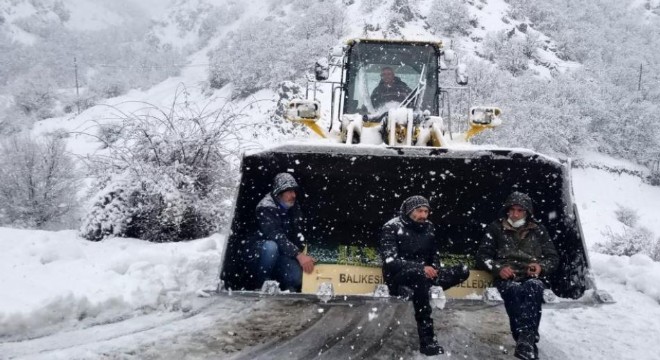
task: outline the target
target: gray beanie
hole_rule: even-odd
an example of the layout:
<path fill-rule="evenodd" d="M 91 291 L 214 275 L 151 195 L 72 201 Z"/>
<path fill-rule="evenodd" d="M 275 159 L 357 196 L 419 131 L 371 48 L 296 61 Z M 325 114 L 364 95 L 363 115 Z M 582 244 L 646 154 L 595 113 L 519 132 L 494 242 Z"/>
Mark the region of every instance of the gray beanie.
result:
<path fill-rule="evenodd" d="M 431 209 L 429 202 L 425 197 L 418 195 L 414 195 L 404 200 L 401 206 L 400 211 L 402 215 L 408 215 L 415 209 L 424 206 Z"/>
<path fill-rule="evenodd" d="M 297 191 L 299 187 L 295 179 L 291 174 L 287 173 L 280 173 L 275 176 L 273 183 L 273 189 L 271 192 L 273 196 L 277 196 L 283 192 L 289 190 L 293 190 Z"/>

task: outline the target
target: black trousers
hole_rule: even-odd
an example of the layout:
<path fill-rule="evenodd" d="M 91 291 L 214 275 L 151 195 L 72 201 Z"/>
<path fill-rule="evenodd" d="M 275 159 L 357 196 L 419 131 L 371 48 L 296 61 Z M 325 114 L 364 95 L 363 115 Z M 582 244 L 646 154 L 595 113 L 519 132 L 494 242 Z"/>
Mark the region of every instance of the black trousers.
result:
<path fill-rule="evenodd" d="M 460 264 L 455 266 L 441 268 L 438 272 L 438 276 L 434 279 L 428 279 L 425 275 L 423 268 L 411 268 L 405 269 L 396 274 L 392 277 L 389 285 L 390 293 L 396 296 L 406 296 L 402 288 L 407 287 L 413 291 L 411 299 L 413 303 L 420 341 L 423 342 L 433 338 L 433 322 L 431 317 L 432 309 L 430 305 L 430 286 L 440 286 L 445 290 L 457 285 L 466 280 L 469 276 L 469 269 L 465 266 Z"/>
<path fill-rule="evenodd" d="M 541 319 L 543 298 L 543 291 L 545 287 L 541 280 L 535 278 L 531 278 L 520 282 L 509 280 L 502 280 L 496 281 L 496 286 L 504 300 L 505 308 L 509 317 L 512 335 L 517 342 L 519 335 L 525 333 L 534 335 L 537 342 L 539 338 L 538 331 Z"/>

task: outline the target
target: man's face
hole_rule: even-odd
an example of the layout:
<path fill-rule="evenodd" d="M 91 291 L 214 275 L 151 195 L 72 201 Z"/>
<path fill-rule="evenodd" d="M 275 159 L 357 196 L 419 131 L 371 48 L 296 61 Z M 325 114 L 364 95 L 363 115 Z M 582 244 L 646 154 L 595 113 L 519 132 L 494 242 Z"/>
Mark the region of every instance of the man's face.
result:
<path fill-rule="evenodd" d="M 289 207 L 293 206 L 295 203 L 296 198 L 296 194 L 295 190 L 287 190 L 281 193 L 280 193 L 279 197 L 281 202 Z"/>
<path fill-rule="evenodd" d="M 428 219 L 429 213 L 429 208 L 425 206 L 422 206 L 415 209 L 410 213 L 409 217 L 415 222 L 420 223 L 424 223 Z"/>
<path fill-rule="evenodd" d="M 383 82 L 387 84 L 392 84 L 394 80 L 394 73 L 392 69 L 383 69 L 381 72 L 381 77 Z"/>
<path fill-rule="evenodd" d="M 517 221 L 521 219 L 526 218 L 527 214 L 525 209 L 519 205 L 513 205 L 508 209 L 507 214 L 508 218 L 512 221 Z"/>

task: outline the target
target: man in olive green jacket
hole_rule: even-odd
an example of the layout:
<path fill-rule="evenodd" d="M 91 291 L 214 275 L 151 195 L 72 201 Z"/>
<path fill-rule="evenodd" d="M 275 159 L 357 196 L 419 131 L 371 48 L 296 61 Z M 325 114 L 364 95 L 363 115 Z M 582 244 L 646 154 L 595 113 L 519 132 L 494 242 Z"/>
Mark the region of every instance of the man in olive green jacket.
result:
<path fill-rule="evenodd" d="M 533 218 L 533 206 L 531 198 L 524 193 L 514 192 L 506 200 L 503 207 L 506 216 L 495 221 L 489 225 L 477 253 L 477 260 L 481 267 L 491 272 L 495 279 L 494 283 L 503 298 L 510 322 L 511 332 L 516 342 L 515 357 L 525 360 L 538 359 L 538 350 L 536 344 L 539 339 L 538 329 L 540 323 L 543 298 L 544 282 L 540 280 L 554 271 L 558 264 L 559 258 L 546 228 Z"/>

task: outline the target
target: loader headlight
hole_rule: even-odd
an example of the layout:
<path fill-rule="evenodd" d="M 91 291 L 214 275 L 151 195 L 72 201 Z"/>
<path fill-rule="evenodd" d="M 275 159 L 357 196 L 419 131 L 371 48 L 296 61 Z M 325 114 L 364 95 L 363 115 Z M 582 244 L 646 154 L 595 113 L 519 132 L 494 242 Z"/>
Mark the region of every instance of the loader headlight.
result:
<path fill-rule="evenodd" d="M 468 75 L 467 66 L 464 64 L 458 64 L 456 67 L 455 72 L 456 80 L 457 84 L 462 85 L 467 85 L 468 83 Z"/>
<path fill-rule="evenodd" d="M 321 116 L 320 111 L 320 103 L 318 100 L 292 99 L 285 107 L 284 117 L 288 120 L 298 122 L 302 122 L 315 121 L 319 120 Z"/>
<path fill-rule="evenodd" d="M 501 121 L 499 117 L 501 113 L 500 109 L 496 107 L 491 107 L 480 106 L 476 107 L 472 107 L 469 111 L 469 121 L 471 125 L 481 125 L 494 127 L 500 125 Z"/>
<path fill-rule="evenodd" d="M 316 62 L 315 67 L 315 79 L 318 81 L 324 81 L 328 79 L 329 77 L 329 64 L 327 58 L 321 58 Z"/>

